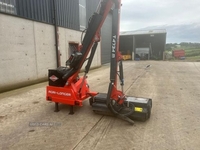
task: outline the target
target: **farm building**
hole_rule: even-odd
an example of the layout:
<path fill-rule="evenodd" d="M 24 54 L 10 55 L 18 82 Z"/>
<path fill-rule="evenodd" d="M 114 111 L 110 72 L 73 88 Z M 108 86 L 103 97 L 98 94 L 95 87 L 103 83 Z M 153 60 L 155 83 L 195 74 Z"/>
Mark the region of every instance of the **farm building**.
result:
<path fill-rule="evenodd" d="M 47 80 L 48 72 L 48 68 L 55 68 L 60 65 L 64 66 L 66 61 L 71 54 L 73 47 L 81 43 L 81 34 L 87 27 L 89 19 L 96 10 L 99 0 L 27 0 L 0 0 L 0 48 L 1 52 L 0 59 L 0 67 L 2 71 L 0 73 L 1 78 L 0 83 L 0 91 L 34 83 Z M 110 14 L 105 21 L 101 33 L 101 41 L 98 45 L 91 67 L 97 67 L 110 61 L 111 34 L 112 28 L 112 15 Z"/>
<path fill-rule="evenodd" d="M 163 53 L 165 49 L 166 39 L 166 30 L 162 29 L 163 30 L 151 30 L 137 31 L 133 31 L 121 32 L 120 35 L 120 50 L 123 56 L 130 56 L 129 58 L 133 60 L 135 59 L 137 60 L 141 59 L 146 60 L 151 59 L 162 60 L 163 58 Z"/>

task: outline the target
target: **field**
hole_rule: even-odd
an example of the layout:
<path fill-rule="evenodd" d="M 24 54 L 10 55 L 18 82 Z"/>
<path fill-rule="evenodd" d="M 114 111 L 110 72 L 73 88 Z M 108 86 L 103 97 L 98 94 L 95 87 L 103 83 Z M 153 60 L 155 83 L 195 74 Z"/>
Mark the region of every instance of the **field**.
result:
<path fill-rule="evenodd" d="M 188 60 L 195 61 L 200 61 L 200 47 L 199 49 L 193 48 L 185 48 L 186 59 Z"/>
<path fill-rule="evenodd" d="M 93 113 L 88 101 L 85 101 L 83 107 L 75 107 L 75 115 L 69 115 L 69 107 L 65 105 L 60 105 L 60 112 L 54 112 L 54 104 L 45 100 L 45 87 L 48 83 L 47 82 L 31 86 L 0 94 L 0 150 L 49 150 L 53 149 L 60 150 L 199 150 L 200 144 L 200 82 L 200 62 L 151 61 L 125 61 L 124 66 L 125 85 L 124 89 L 126 94 L 132 96 L 145 97 L 152 98 L 153 102 L 152 114 L 149 120 L 145 122 L 136 121 L 133 126 L 122 120 L 109 116 L 98 115 Z M 88 80 L 91 90 L 102 92 L 107 92 L 109 80 L 109 65 L 105 65 L 100 68 L 93 70 L 88 74 Z M 41 122 L 46 124 L 46 126 L 33 125 Z M 151 65 L 149 68 L 145 69 L 147 65 Z"/>

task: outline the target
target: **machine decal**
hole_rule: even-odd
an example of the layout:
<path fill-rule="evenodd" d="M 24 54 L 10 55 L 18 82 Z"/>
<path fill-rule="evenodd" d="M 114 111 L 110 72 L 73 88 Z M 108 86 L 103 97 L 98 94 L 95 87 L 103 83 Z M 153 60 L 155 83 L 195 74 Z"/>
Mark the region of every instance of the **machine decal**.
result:
<path fill-rule="evenodd" d="M 54 75 L 53 75 L 50 77 L 48 78 L 54 82 L 59 79 Z"/>
<path fill-rule="evenodd" d="M 140 112 L 142 112 L 143 108 L 137 107 L 135 107 L 135 111 Z"/>
<path fill-rule="evenodd" d="M 116 44 L 116 35 L 113 36 L 112 45 L 112 58 L 115 58 Z"/>
<path fill-rule="evenodd" d="M 48 93 L 57 95 L 66 96 L 71 96 L 71 93 L 62 92 L 58 92 L 50 90 L 49 89 Z"/>

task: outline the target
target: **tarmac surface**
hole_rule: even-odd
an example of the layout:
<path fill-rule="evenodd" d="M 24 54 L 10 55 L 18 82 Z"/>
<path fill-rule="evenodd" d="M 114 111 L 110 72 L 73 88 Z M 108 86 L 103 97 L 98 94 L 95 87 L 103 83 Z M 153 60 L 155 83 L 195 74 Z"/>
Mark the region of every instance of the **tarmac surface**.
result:
<path fill-rule="evenodd" d="M 152 98 L 153 104 L 151 118 L 145 122 L 136 121 L 133 126 L 122 120 L 109 116 L 105 116 L 94 114 L 88 100 L 84 101 L 84 107 L 75 107 L 75 115 L 69 115 L 69 106 L 65 105 L 60 105 L 60 112 L 54 112 L 54 104 L 45 100 L 45 87 L 48 83 L 47 82 L 7 92 L 0 94 L 0 150 L 49 150 L 53 149 L 60 150 L 122 150 L 200 150 L 200 62 L 184 62 L 150 61 L 125 61 L 124 66 L 125 85 L 124 88 L 126 94 L 132 96 Z M 88 75 L 88 80 L 91 90 L 102 92 L 107 92 L 109 81 L 109 65 L 105 65 L 100 68 L 90 71 Z M 147 64 L 151 66 L 146 68 Z"/>

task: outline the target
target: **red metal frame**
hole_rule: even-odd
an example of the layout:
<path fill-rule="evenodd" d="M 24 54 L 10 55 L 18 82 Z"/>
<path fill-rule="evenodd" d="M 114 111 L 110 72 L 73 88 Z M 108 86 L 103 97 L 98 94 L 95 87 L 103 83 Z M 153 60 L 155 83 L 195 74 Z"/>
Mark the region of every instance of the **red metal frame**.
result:
<path fill-rule="evenodd" d="M 82 106 L 82 101 L 88 98 L 89 97 L 97 95 L 97 92 L 91 92 L 89 89 L 89 85 L 87 84 L 87 80 L 82 77 L 77 82 L 66 85 L 63 87 L 47 86 L 46 91 L 46 98 L 47 100 L 59 103 L 61 103 L 74 106 L 74 105 L 81 106 Z M 81 87 L 81 91 L 79 93 L 79 91 Z"/>

